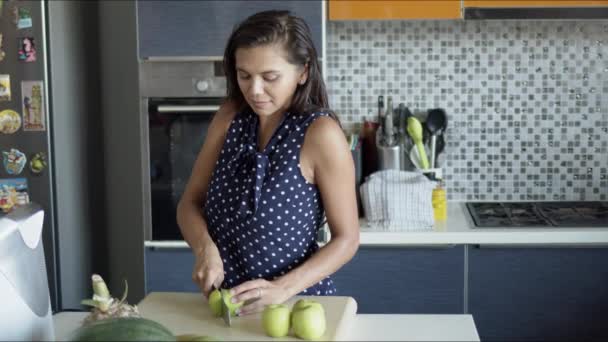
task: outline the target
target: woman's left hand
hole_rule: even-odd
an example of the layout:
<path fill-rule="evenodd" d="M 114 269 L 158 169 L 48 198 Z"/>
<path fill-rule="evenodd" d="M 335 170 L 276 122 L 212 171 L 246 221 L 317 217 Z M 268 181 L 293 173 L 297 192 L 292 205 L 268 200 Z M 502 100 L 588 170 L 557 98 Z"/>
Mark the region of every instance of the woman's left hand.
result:
<path fill-rule="evenodd" d="M 263 311 L 265 306 L 271 304 L 281 304 L 288 300 L 290 297 L 286 289 L 276 283 L 262 279 L 257 279 L 255 280 L 247 281 L 231 289 L 232 299 L 232 303 L 245 302 L 245 303 L 236 313 L 240 316 Z"/>

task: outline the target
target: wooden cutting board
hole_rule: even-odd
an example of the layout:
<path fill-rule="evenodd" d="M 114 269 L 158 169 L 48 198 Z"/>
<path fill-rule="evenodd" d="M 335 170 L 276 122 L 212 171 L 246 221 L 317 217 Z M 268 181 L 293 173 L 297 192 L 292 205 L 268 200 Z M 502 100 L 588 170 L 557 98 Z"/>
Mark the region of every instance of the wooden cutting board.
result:
<path fill-rule="evenodd" d="M 222 318 L 213 316 L 208 306 L 206 298 L 199 293 L 151 292 L 137 305 L 142 317 L 157 321 L 171 330 L 175 335 L 188 334 L 211 335 L 226 341 L 233 340 L 277 341 L 278 339 L 267 336 L 263 330 L 261 320 L 261 313 L 232 318 L 232 326 L 226 326 Z M 298 299 L 305 298 L 316 300 L 324 306 L 326 312 L 327 330 L 320 340 L 333 341 L 345 340 L 349 334 L 351 325 L 356 315 L 357 303 L 352 297 L 334 296 L 296 296 L 286 303 L 290 308 Z M 283 340 L 300 340 L 291 333 Z"/>

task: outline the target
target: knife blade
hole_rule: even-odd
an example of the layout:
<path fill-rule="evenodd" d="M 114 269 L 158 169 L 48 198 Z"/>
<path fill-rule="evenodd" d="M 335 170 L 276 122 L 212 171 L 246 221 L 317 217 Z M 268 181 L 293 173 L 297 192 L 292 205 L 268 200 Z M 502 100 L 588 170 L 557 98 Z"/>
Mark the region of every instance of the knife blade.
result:
<path fill-rule="evenodd" d="M 214 288 L 219 290 L 221 295 L 222 312 L 222 316 L 224 321 L 226 325 L 231 326 L 231 321 L 230 310 L 227 305 L 226 302 L 224 290 L 213 285 Z"/>

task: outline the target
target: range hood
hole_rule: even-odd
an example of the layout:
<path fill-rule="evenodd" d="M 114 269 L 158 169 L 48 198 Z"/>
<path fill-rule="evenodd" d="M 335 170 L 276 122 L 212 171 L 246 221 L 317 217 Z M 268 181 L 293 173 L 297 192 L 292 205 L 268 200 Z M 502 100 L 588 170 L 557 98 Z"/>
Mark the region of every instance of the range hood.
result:
<path fill-rule="evenodd" d="M 465 20 L 486 20 L 509 19 L 544 19 L 548 20 L 553 19 L 569 20 L 584 19 L 608 19 L 608 6 L 603 7 L 507 7 L 465 7 L 463 16 Z"/>

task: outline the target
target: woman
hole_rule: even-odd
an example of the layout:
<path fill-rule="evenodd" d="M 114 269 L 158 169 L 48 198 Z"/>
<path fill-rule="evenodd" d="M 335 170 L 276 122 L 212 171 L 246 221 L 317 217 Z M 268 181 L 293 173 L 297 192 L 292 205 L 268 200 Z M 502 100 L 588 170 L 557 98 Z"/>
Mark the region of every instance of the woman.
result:
<path fill-rule="evenodd" d="M 349 147 L 335 115 L 328 110 L 327 95 L 309 30 L 305 22 L 286 11 L 265 11 L 249 17 L 233 31 L 225 49 L 224 65 L 227 81 L 227 100 L 216 114 L 209 127 L 206 139 L 194 165 L 191 176 L 178 206 L 177 220 L 183 235 L 196 256 L 192 279 L 207 297 L 213 286 L 231 288 L 234 302 L 247 301 L 238 314 L 244 315 L 260 311 L 268 304 L 282 303 L 297 294 L 330 295 L 336 291 L 329 276 L 352 258 L 359 245 L 359 228 L 355 193 L 354 166 Z M 314 239 L 325 215 L 333 238 L 322 249 Z"/>

